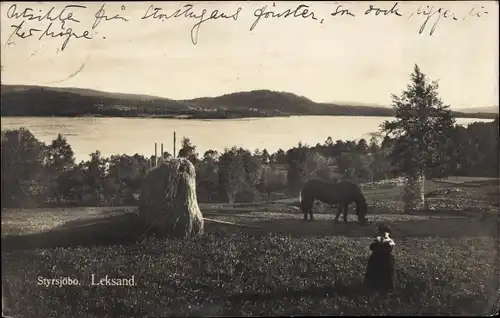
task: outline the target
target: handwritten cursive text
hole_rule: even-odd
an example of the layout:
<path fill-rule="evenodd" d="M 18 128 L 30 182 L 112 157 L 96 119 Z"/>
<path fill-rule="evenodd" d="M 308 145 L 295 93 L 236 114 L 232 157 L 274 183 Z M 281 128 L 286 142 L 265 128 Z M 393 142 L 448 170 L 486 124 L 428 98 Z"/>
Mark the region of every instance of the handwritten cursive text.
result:
<path fill-rule="evenodd" d="M 382 14 L 385 16 L 393 14 L 397 16 L 403 16 L 399 13 L 398 8 L 398 2 L 395 2 L 391 8 L 392 9 L 382 9 L 374 6 L 370 4 L 368 9 L 365 11 L 365 15 L 367 15 L 373 13 L 377 16 L 381 14 Z"/>
<path fill-rule="evenodd" d="M 77 39 L 83 38 L 89 40 L 93 39 L 92 38 L 89 31 L 85 31 L 81 34 L 77 34 L 73 32 L 72 28 L 63 29 L 59 32 L 52 30 L 53 26 L 53 22 L 51 22 L 45 30 L 38 29 L 34 28 L 30 28 L 26 31 L 23 30 L 23 27 L 26 21 L 22 21 L 19 25 L 10 25 L 14 30 L 8 39 L 7 44 L 11 43 L 10 40 L 14 36 L 24 39 L 28 38 L 42 32 L 38 38 L 40 40 L 47 36 L 52 38 L 59 37 L 66 37 L 61 47 L 61 51 L 64 51 L 70 39 L 73 37 Z"/>
<path fill-rule="evenodd" d="M 6 45 L 12 44 L 11 39 L 15 37 L 23 39 L 29 38 L 34 36 L 38 36 L 38 40 L 48 37 L 52 38 L 59 37 L 65 38 L 61 48 L 62 52 L 66 47 L 71 38 L 81 39 L 93 39 L 87 30 L 79 34 L 75 33 L 71 27 L 67 27 L 65 23 L 69 22 L 80 23 L 71 10 L 76 9 L 84 9 L 87 7 L 80 5 L 66 5 L 58 14 L 54 13 L 56 7 L 52 7 L 45 13 L 40 13 L 43 11 L 39 9 L 37 14 L 35 10 L 29 7 L 19 12 L 17 5 L 13 4 L 9 8 L 7 12 L 7 18 L 21 21 L 21 23 L 9 25 L 13 30 L 8 39 Z M 50 23 L 45 29 L 41 28 L 34 28 L 27 25 L 31 21 L 39 21 L 37 22 L 49 21 Z M 58 20 L 61 24 L 60 31 L 55 30 L 55 24 Z"/>
<path fill-rule="evenodd" d="M 348 9 L 343 9 L 343 5 L 338 5 L 336 8 L 335 12 L 331 13 L 331 16 L 335 16 L 340 15 L 340 16 L 347 15 L 354 17 L 356 16 Z"/>
<path fill-rule="evenodd" d="M 170 14 L 161 13 L 162 9 L 151 5 L 148 8 L 146 12 L 141 19 L 158 19 L 162 21 L 173 18 L 188 18 L 199 19 L 199 21 L 192 27 L 191 32 L 191 37 L 192 43 L 196 45 L 198 41 L 198 36 L 201 25 L 206 22 L 210 20 L 225 19 L 233 19 L 235 22 L 238 18 L 238 16 L 242 9 L 241 7 L 238 7 L 235 13 L 231 14 L 227 14 L 218 10 L 213 10 L 208 16 L 206 8 L 197 14 L 192 11 L 194 5 L 188 4 L 183 6 L 183 8 L 176 10 L 174 13 Z"/>
<path fill-rule="evenodd" d="M 198 45 L 200 30 L 205 23 L 217 20 L 232 23 L 240 18 L 243 13 L 243 5 L 229 9 L 227 7 L 214 9 L 214 7 L 208 9 L 201 4 L 182 4 L 170 9 L 164 9 L 154 4 L 144 6 L 140 14 L 145 14 L 134 17 L 134 9 L 127 14 L 125 5 L 121 5 L 114 13 L 108 4 L 104 3 L 93 8 L 82 4 L 72 4 L 56 6 L 44 5 L 39 7 L 35 4 L 24 6 L 20 4 L 9 4 L 2 17 L 9 21 L 10 31 L 5 47 L 16 43 L 11 39 L 64 39 L 61 49 L 63 51 L 72 39 L 90 40 L 102 31 L 96 29 L 108 22 L 116 26 L 117 22 L 140 22 L 144 20 L 163 22 L 184 19 L 189 21 L 191 44 Z M 359 19 L 364 20 L 370 16 L 376 17 L 367 21 L 381 20 L 385 18 L 402 17 L 401 22 L 418 17 L 418 34 L 424 34 L 433 35 L 439 24 L 445 21 L 479 20 L 488 15 L 485 6 L 475 4 L 463 11 L 453 10 L 441 3 L 442 7 L 432 4 L 404 5 L 399 2 L 384 3 L 380 2 L 370 2 L 354 8 L 350 3 L 333 4 L 327 14 L 330 19 L 347 19 L 354 22 Z M 312 10 L 311 5 L 296 3 L 289 5 L 272 3 L 261 4 L 244 13 L 251 16 L 248 23 L 252 32 L 261 23 L 281 23 L 276 21 L 290 20 L 300 23 L 318 23 L 323 24 L 325 16 L 321 12 Z"/>
<path fill-rule="evenodd" d="M 431 18 L 435 19 L 434 23 L 429 31 L 429 35 L 433 35 L 441 18 L 447 19 L 458 20 L 455 14 L 449 9 L 443 8 L 441 7 L 437 8 L 433 5 L 421 5 L 414 13 L 417 15 L 423 15 L 427 17 L 422 24 L 419 30 L 419 34 L 421 34 L 425 31 L 427 24 Z M 414 14 L 412 13 L 409 18 Z"/>
<path fill-rule="evenodd" d="M 7 17 L 10 19 L 35 20 L 41 22 L 45 20 L 54 21 L 59 20 L 62 24 L 63 29 L 67 21 L 79 23 L 80 21 L 74 18 L 74 13 L 68 10 L 72 9 L 85 9 L 87 6 L 77 5 L 66 5 L 57 15 L 53 16 L 54 14 L 55 7 L 51 7 L 45 14 L 41 15 L 35 14 L 33 9 L 28 7 L 21 12 L 17 12 L 17 4 L 12 4 L 7 11 Z"/>
<path fill-rule="evenodd" d="M 261 8 L 259 8 L 254 11 L 254 15 L 256 18 L 249 30 L 251 31 L 255 28 L 262 17 L 266 18 L 279 18 L 283 17 L 286 18 L 290 17 L 297 18 L 302 18 L 306 19 L 309 18 L 314 20 L 318 20 L 313 11 L 309 11 L 309 6 L 301 4 L 294 9 L 287 9 L 282 12 L 278 13 L 271 11 L 267 11 L 267 4 Z M 273 3 L 273 7 L 275 7 L 275 3 Z"/>
<path fill-rule="evenodd" d="M 128 22 L 128 19 L 117 14 L 116 15 L 112 17 L 108 17 L 106 16 L 104 8 L 105 8 L 105 4 L 103 4 L 100 9 L 96 12 L 94 22 L 92 26 L 92 29 L 95 29 L 100 23 L 103 19 L 106 21 L 108 21 L 118 19 L 123 21 Z M 121 9 L 123 10 L 126 8 L 122 4 Z"/>
<path fill-rule="evenodd" d="M 64 29 L 64 28 L 60 31 L 59 32 L 51 30 L 52 24 L 53 23 L 50 23 L 46 30 L 40 35 L 39 40 L 46 36 L 53 38 L 58 37 L 65 37 L 65 39 L 61 47 L 61 51 L 64 51 L 70 39 L 73 37 L 77 39 L 83 38 L 89 40 L 93 39 L 92 38 L 88 31 L 84 31 L 83 33 L 79 35 L 74 33 L 72 29 L 70 28 Z"/>
<path fill-rule="evenodd" d="M 484 6 L 481 6 L 481 12 L 479 12 L 475 6 L 461 19 L 464 20 L 470 17 L 479 18 L 484 17 L 482 16 L 489 14 L 487 13 L 489 12 L 484 10 Z"/>

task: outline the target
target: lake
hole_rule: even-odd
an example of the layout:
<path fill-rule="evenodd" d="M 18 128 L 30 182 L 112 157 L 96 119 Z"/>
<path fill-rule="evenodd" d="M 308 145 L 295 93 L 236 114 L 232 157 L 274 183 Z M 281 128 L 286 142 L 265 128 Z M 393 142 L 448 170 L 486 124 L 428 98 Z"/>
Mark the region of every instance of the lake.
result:
<path fill-rule="evenodd" d="M 265 148 L 271 153 L 281 148 L 286 150 L 295 146 L 300 142 L 310 145 L 324 143 L 329 136 L 335 141 L 339 139 L 348 140 L 364 138 L 368 141 L 372 132 L 377 132 L 382 121 L 393 119 L 389 117 L 334 116 L 294 116 L 284 117 L 211 120 L 156 119 L 152 118 L 97 118 L 89 117 L 73 118 L 51 117 L 1 117 L 1 130 L 24 128 L 29 130 L 41 141 L 49 143 L 60 133 L 64 135 L 74 150 L 77 162 L 89 159 L 89 154 L 98 150 L 106 157 L 115 154 L 141 154 L 148 157 L 154 154 L 154 143 L 158 142 L 158 155 L 160 151 L 160 143 L 164 144 L 164 151 L 173 152 L 173 131 L 177 136 L 177 152 L 184 136 L 189 137 L 201 156 L 208 148 L 220 151 L 233 146 L 239 146 L 252 150 Z M 457 118 L 457 123 L 463 125 L 478 121 L 485 122 L 494 121 L 489 119 Z"/>

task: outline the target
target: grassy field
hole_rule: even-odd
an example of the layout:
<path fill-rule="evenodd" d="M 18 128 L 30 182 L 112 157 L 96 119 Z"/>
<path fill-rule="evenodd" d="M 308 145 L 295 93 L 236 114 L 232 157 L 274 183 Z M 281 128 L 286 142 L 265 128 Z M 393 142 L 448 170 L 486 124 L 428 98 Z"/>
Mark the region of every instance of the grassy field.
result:
<path fill-rule="evenodd" d="M 352 212 L 348 224 L 334 223 L 330 207 L 317 205 L 317 221 L 304 223 L 292 200 L 251 204 L 220 205 L 200 204 L 204 217 L 254 226 L 242 227 L 206 222 L 206 236 L 188 241 L 141 236 L 144 230 L 137 221 L 133 208 L 91 208 L 12 210 L 2 211 L 2 263 L 3 279 L 9 288 L 5 293 L 8 306 L 4 313 L 19 317 L 91 317 L 186 316 L 339 315 L 416 315 L 420 314 L 453 315 L 487 315 L 498 307 L 499 294 L 498 217 L 498 180 L 452 179 L 443 182 L 428 182 L 430 211 L 409 215 L 402 214 L 400 201 L 401 189 L 396 187 L 376 187 L 364 190 L 370 204 L 369 225 L 358 225 Z M 391 225 L 396 243 L 395 254 L 398 275 L 397 290 L 389 295 L 367 292 L 361 285 L 369 253 L 368 249 L 379 221 Z M 134 278 L 138 286 L 90 286 L 90 275 Z M 79 279 L 79 286 L 45 287 L 36 285 L 38 276 L 46 278 L 70 277 Z"/>

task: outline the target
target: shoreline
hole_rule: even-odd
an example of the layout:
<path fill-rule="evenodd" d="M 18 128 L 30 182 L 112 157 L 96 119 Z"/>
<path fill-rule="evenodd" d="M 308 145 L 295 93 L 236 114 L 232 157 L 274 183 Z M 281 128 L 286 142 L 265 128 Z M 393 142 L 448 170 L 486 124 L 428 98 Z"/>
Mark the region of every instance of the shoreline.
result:
<path fill-rule="evenodd" d="M 155 119 L 168 119 L 191 120 L 223 120 L 246 119 L 284 118 L 293 117 L 319 117 L 317 116 L 326 117 L 383 117 L 392 118 L 396 116 L 392 115 L 382 116 L 378 114 L 369 115 L 367 114 L 340 114 L 336 115 L 322 114 L 295 114 L 281 115 L 259 116 L 244 116 L 224 117 L 220 117 L 180 115 L 149 115 L 127 116 L 110 116 L 97 114 L 95 115 L 69 116 L 50 115 L 52 116 L 42 115 L 1 115 L 0 118 L 35 118 L 33 117 L 42 118 L 132 118 Z M 458 118 L 465 119 L 488 119 L 493 120 L 500 115 L 499 114 L 491 113 L 485 114 L 473 114 L 453 115 L 457 120 Z"/>

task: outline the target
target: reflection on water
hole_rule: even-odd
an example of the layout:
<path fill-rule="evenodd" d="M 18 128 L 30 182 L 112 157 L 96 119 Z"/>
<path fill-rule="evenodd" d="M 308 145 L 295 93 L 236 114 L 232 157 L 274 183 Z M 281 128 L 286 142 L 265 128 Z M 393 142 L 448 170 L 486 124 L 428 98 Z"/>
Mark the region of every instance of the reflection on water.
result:
<path fill-rule="evenodd" d="M 95 118 L 91 117 L 79 118 L 43 117 L 1 117 L 1 130 L 24 128 L 28 129 L 42 142 L 49 143 L 60 133 L 64 135 L 74 150 L 77 161 L 86 160 L 91 152 L 98 150 L 106 157 L 115 154 L 141 154 L 147 156 L 154 154 L 154 143 L 158 142 L 158 151 L 160 151 L 160 143 L 164 143 L 165 151 L 173 152 L 173 131 L 177 133 L 177 151 L 180 147 L 180 143 L 183 136 L 189 137 L 201 156 L 208 148 L 220 151 L 233 146 L 239 146 L 253 150 L 257 148 L 273 152 L 280 148 L 287 150 L 300 142 L 311 145 L 318 143 L 324 143 L 329 136 L 335 141 L 339 139 L 346 140 L 364 138 L 368 140 L 370 133 L 378 131 L 381 123 L 385 120 L 391 120 L 391 117 L 331 116 L 295 116 L 291 117 L 257 118 L 222 120 L 195 120 L 136 118 Z M 467 124 L 478 121 L 493 121 L 486 119 L 477 119 L 459 118 L 456 123 Z"/>

